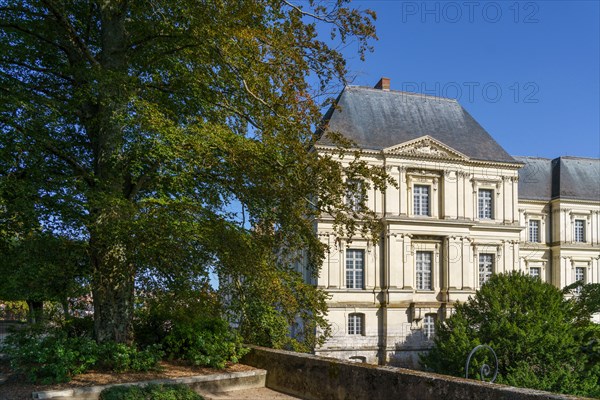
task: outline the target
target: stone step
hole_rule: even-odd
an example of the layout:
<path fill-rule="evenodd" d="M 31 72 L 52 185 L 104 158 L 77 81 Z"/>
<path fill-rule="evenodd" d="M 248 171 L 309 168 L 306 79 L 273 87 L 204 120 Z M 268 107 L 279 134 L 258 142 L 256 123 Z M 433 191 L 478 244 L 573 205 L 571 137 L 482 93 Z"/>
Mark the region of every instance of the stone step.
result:
<path fill-rule="evenodd" d="M 286 400 L 301 399 L 296 397 L 272 390 L 265 387 L 261 388 L 246 389 L 223 392 L 216 393 L 200 391 L 199 393 L 203 396 L 205 400 L 258 400 L 256 399 L 265 400 Z"/>

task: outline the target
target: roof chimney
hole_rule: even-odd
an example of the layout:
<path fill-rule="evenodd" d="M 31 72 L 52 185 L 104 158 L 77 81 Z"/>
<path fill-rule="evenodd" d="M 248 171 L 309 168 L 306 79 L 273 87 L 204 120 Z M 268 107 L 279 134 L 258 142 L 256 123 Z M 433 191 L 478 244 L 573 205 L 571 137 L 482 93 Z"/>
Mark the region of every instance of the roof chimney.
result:
<path fill-rule="evenodd" d="M 382 77 L 379 81 L 375 86 L 376 89 L 384 90 L 385 91 L 389 91 L 390 89 L 390 78 Z"/>

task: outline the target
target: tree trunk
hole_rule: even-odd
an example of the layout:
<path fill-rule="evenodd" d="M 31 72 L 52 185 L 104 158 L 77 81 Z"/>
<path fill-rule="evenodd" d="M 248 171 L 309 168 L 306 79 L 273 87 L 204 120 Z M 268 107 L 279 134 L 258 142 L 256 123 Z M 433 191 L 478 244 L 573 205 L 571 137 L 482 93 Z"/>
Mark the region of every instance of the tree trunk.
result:
<path fill-rule="evenodd" d="M 43 316 L 43 301 L 39 301 L 27 300 L 27 304 L 29 309 L 28 320 L 29 323 L 36 323 L 40 322 Z"/>
<path fill-rule="evenodd" d="M 127 229 L 123 229 L 123 221 L 130 220 L 130 203 L 124 193 L 124 169 L 120 163 L 120 154 L 124 140 L 121 126 L 115 118 L 124 110 L 128 100 L 126 87 L 127 75 L 127 37 L 124 23 L 125 19 L 127 2 L 123 0 L 108 0 L 101 3 L 101 53 L 98 60 L 103 71 L 107 72 L 100 89 L 99 101 L 92 105 L 96 113 L 86 126 L 91 138 L 91 142 L 94 155 L 94 174 L 98 183 L 92 190 L 90 198 L 91 211 L 90 242 L 90 254 L 92 266 L 92 286 L 96 340 L 100 343 L 110 341 L 121 343 L 131 343 L 133 338 L 132 328 L 134 295 L 135 268 L 130 259 L 127 243 L 129 239 Z"/>
<path fill-rule="evenodd" d="M 96 339 L 99 343 L 110 341 L 130 344 L 133 340 L 133 333 L 132 328 L 134 304 L 134 290 L 135 274 L 134 267 L 126 261 L 123 246 L 113 245 L 111 247 L 102 249 L 92 248 L 93 276 L 93 286 L 94 324 Z"/>

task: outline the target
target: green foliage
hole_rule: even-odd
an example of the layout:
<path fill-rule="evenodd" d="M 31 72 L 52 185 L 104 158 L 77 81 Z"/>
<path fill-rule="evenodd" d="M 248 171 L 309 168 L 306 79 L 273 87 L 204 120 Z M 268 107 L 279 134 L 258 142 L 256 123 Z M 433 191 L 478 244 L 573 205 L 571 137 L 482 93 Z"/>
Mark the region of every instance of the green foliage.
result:
<path fill-rule="evenodd" d="M 329 326 L 325 316 L 327 294 L 304 281 L 299 273 L 290 269 L 278 270 L 274 261 L 268 262 L 269 258 L 265 256 L 266 260 L 260 268 L 255 268 L 250 276 L 243 274 L 231 276 L 221 284 L 221 291 L 229 300 L 228 306 L 231 311 L 229 315 L 232 323 L 238 326 L 241 334 L 246 342 L 267 347 L 287 349 L 304 352 L 308 352 L 325 341 L 328 336 Z"/>
<path fill-rule="evenodd" d="M 499 364 L 497 382 L 522 387 L 579 395 L 597 395 L 600 391 L 598 379 L 600 369 L 598 365 L 589 368 L 586 356 L 581 350 L 582 327 L 573 323 L 574 315 L 572 304 L 564 299 L 562 292 L 551 285 L 520 273 L 494 275 L 473 297 L 464 303 L 455 305 L 455 313 L 444 322 L 438 323 L 433 348 L 428 354 L 422 356 L 422 362 L 425 367 L 437 372 L 464 377 L 466 357 L 477 344 L 487 344 L 492 347 L 498 356 Z M 486 359 L 481 355 L 472 359 L 470 376 L 477 377 L 476 371 Z"/>
<path fill-rule="evenodd" d="M 147 371 L 156 369 L 158 364 L 164 355 L 160 345 L 153 345 L 148 347 L 143 350 L 139 350 L 134 346 L 112 342 L 106 342 L 99 345 L 98 350 L 98 362 L 97 367 L 117 372 L 138 371 Z"/>
<path fill-rule="evenodd" d="M 36 227 L 31 230 L 24 232 L 15 232 L 15 236 L 3 240 L 0 236 L 0 276 L 4 277 L 0 282 L 0 298 L 12 300 L 47 301 L 63 301 L 69 297 L 74 297 L 85 293 L 84 280 L 90 270 L 85 256 L 84 243 L 47 232 L 42 232 Z M 0 198 L 2 195 L 2 184 L 0 180 Z M 0 204 L 0 221 L 3 213 Z"/>
<path fill-rule="evenodd" d="M 0 300 L 0 320 L 5 320 L 24 321 L 27 319 L 28 311 L 28 307 L 26 302 L 22 301 L 6 301 Z"/>
<path fill-rule="evenodd" d="M 570 300 L 572 304 L 576 318 L 575 323 L 582 326 L 584 331 L 582 335 L 582 352 L 586 355 L 588 367 L 593 369 L 600 364 L 600 325 L 597 324 L 589 325 L 589 320 L 595 314 L 600 313 L 600 284 L 596 283 L 583 284 L 582 282 L 577 282 L 564 288 L 563 291 L 566 295 L 573 295 Z M 598 385 L 600 385 L 600 373 L 598 379 Z M 579 290 L 575 294 L 573 290 Z"/>
<path fill-rule="evenodd" d="M 70 337 L 78 337 L 82 336 L 93 337 L 93 329 L 94 323 L 93 318 L 89 316 L 83 317 L 71 317 L 65 320 L 61 318 L 58 322 L 60 325 L 61 329 L 65 330 Z"/>
<path fill-rule="evenodd" d="M 96 342 L 88 337 L 69 337 L 63 330 L 53 330 L 49 332 L 39 327 L 35 327 L 28 329 L 22 329 L 9 335 L 6 339 L 1 350 L 9 358 L 11 367 L 15 372 L 24 374 L 29 381 L 46 384 L 69 381 L 72 376 L 83 373 L 95 365 L 98 360 L 98 348 Z"/>
<path fill-rule="evenodd" d="M 148 346 L 163 343 L 173 326 L 181 324 L 189 324 L 198 318 L 217 318 L 221 315 L 222 307 L 214 291 L 205 279 L 192 277 L 175 279 L 168 281 L 158 280 L 156 274 L 137 281 L 140 288 L 139 294 L 136 298 L 136 309 L 134 325 L 135 341 L 142 346 Z"/>
<path fill-rule="evenodd" d="M 303 249 L 313 277 L 317 272 L 326 247 L 314 236 L 313 220 L 324 212 L 332 216 L 338 233 L 369 232 L 376 239 L 381 226 L 374 214 L 367 212 L 357 221 L 343 198 L 346 185 L 343 175 L 365 180 L 368 186 L 385 187 L 386 174 L 382 168 L 370 168 L 337 137 L 341 149 L 323 157 L 310 150 L 318 138 L 321 110 L 345 75 L 345 61 L 336 46 L 353 41 L 362 57 L 375 37 L 372 12 L 352 9 L 345 0 L 304 2 L 244 1 L 155 0 L 150 3 L 115 0 L 70 2 L 15 0 L 0 8 L 0 87 L 11 90 L 0 90 L 0 214 L 2 242 L 43 229 L 66 238 L 81 238 L 94 298 L 97 341 L 130 342 L 132 333 L 134 280 L 149 273 L 169 279 L 206 276 L 211 268 L 221 276 L 250 274 L 262 268 L 263 255 L 280 251 L 279 263 L 270 259 L 268 267 L 285 276 L 285 264 Z M 42 278 L 41 270 L 52 264 L 36 262 L 20 270 Z M 306 316 L 323 316 L 323 301 L 305 303 L 322 308 L 307 310 Z M 286 292 L 303 297 L 310 290 L 298 286 Z M 345 172 L 338 160 L 342 154 L 350 162 Z M 330 26 L 332 36 L 319 37 L 327 28 L 316 23 Z M 53 249 L 46 243 L 40 249 Z M 284 276 L 279 282 L 292 282 Z"/>
<path fill-rule="evenodd" d="M 107 342 L 99 345 L 89 336 L 78 331 L 62 328 L 51 328 L 41 325 L 34 325 L 16 331 L 8 336 L 0 351 L 5 353 L 11 363 L 11 367 L 15 372 L 24 374 L 29 381 L 45 384 L 68 381 L 75 375 L 84 373 L 93 368 L 105 369 L 117 372 L 138 371 L 146 371 L 157 368 L 159 362 L 164 354 L 158 345 L 152 346 L 140 351 L 136 347 L 112 342 Z"/>
<path fill-rule="evenodd" d="M 136 313 L 135 332 L 136 341 L 145 346 L 160 344 L 171 359 L 181 359 L 186 360 L 194 364 L 219 368 L 224 368 L 227 362 L 237 362 L 247 351 L 242 345 L 242 340 L 238 333 L 231 329 L 227 323 L 221 318 L 222 308 L 216 296 L 206 287 L 202 290 L 196 290 L 195 284 L 190 281 L 171 283 L 170 290 L 158 290 L 155 286 L 148 296 L 140 296 L 140 304 Z"/>
<path fill-rule="evenodd" d="M 163 384 L 151 384 L 146 386 L 113 386 L 102 391 L 99 398 L 101 400 L 146 400 L 150 399 L 155 400 L 203 400 L 203 397 L 192 391 L 187 385 Z"/>
<path fill-rule="evenodd" d="M 199 316 L 187 322 L 173 325 L 164 340 L 164 347 L 169 357 L 187 360 L 195 365 L 212 367 L 221 369 L 225 367 L 227 362 L 237 363 L 242 356 L 249 350 L 243 347 L 241 337 L 228 326 L 227 322 L 219 318 L 207 318 Z"/>
<path fill-rule="evenodd" d="M 585 324 L 591 318 L 593 314 L 600 313 L 600 283 L 593 283 L 585 284 L 579 281 L 563 288 L 563 293 L 567 296 L 571 297 L 570 301 L 573 303 L 573 308 L 577 319 Z"/>

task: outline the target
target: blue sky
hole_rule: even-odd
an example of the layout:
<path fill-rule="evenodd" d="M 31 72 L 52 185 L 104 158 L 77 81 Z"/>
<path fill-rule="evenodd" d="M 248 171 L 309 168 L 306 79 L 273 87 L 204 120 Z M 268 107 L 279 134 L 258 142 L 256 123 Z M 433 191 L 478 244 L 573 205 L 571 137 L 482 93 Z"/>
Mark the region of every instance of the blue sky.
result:
<path fill-rule="evenodd" d="M 378 17 L 376 23 L 379 40 L 373 43 L 376 51 L 367 55 L 366 62 L 361 62 L 350 45 L 345 53 L 349 59 L 349 71 L 355 85 L 373 86 L 382 75 L 391 78 L 391 90 L 405 90 L 456 98 L 469 112 L 510 154 L 553 158 L 562 155 L 600 158 L 600 10 L 598 1 L 449 1 L 355 1 L 352 6 L 376 11 Z"/>

